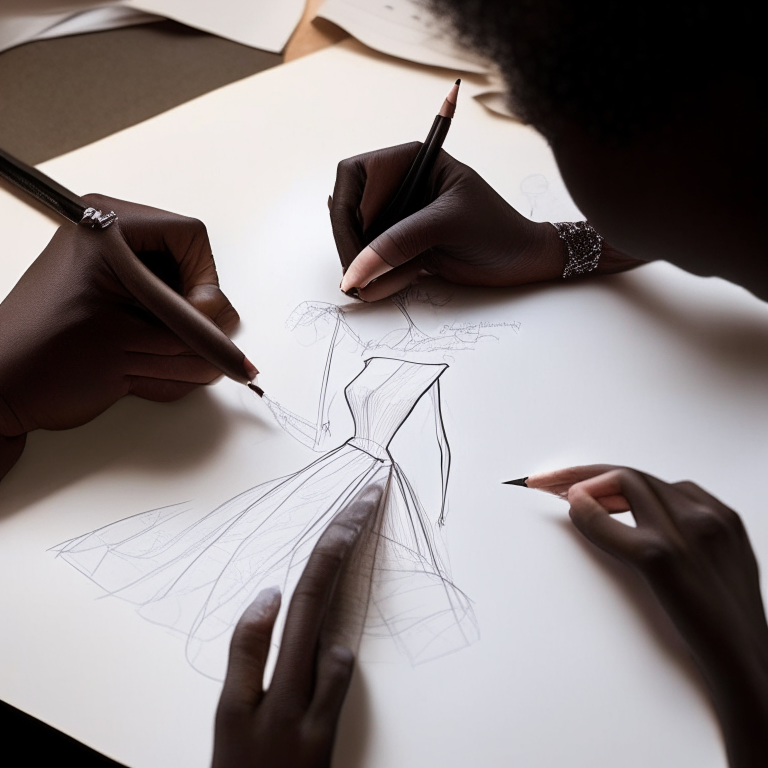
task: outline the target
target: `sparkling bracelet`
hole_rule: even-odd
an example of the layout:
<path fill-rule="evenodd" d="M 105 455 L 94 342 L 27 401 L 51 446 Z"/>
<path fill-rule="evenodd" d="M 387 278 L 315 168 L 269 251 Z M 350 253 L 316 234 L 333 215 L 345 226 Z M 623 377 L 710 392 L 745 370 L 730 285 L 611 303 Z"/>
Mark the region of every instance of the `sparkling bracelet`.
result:
<path fill-rule="evenodd" d="M 562 277 L 567 278 L 592 272 L 597 268 L 602 250 L 602 238 L 598 232 L 584 220 L 577 222 L 558 222 L 553 224 L 561 240 L 565 243 L 568 253 Z"/>

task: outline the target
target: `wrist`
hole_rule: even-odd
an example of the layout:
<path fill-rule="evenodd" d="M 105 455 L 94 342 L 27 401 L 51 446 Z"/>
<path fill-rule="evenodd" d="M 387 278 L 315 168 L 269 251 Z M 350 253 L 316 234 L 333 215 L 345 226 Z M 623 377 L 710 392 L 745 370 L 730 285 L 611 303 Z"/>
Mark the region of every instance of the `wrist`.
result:
<path fill-rule="evenodd" d="M 602 252 L 595 274 L 612 274 L 628 270 L 647 263 L 648 262 L 630 257 L 613 247 L 603 239 L 602 248 Z"/>
<path fill-rule="evenodd" d="M 562 278 L 567 256 L 567 248 L 559 236 L 557 231 L 551 223 L 547 222 L 535 223 L 531 221 L 530 226 L 528 251 L 530 255 L 526 260 L 531 262 L 532 270 L 535 269 L 536 281 L 556 280 Z"/>
<path fill-rule="evenodd" d="M 758 646 L 751 642 L 738 648 L 721 648 L 709 655 L 709 661 L 704 662 L 700 654 L 698 660 L 710 691 L 721 726 L 731 768 L 752 768 L 752 766 L 768 764 L 768 732 L 765 725 L 768 721 L 768 645 L 764 638 Z"/>

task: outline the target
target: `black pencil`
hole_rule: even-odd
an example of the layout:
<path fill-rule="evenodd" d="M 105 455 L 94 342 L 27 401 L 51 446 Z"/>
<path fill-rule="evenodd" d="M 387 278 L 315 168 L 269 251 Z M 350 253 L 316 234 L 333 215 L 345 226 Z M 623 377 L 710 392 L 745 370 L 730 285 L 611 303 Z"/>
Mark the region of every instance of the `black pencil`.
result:
<path fill-rule="evenodd" d="M 247 359 L 244 354 L 214 322 L 188 302 L 178 297 L 183 295 L 177 264 L 171 255 L 164 252 L 134 253 L 147 271 L 128 260 L 120 278 L 126 287 L 147 309 L 158 317 L 198 354 L 235 381 L 245 384 L 260 397 L 264 395 L 263 389 L 246 377 L 244 366 Z M 113 211 L 104 213 L 87 205 L 83 199 L 38 170 L 0 149 L 0 176 L 73 223 L 99 230 L 106 229 L 119 218 Z"/>
<path fill-rule="evenodd" d="M 461 79 L 457 79 L 452 87 L 432 125 L 428 135 L 395 194 L 381 214 L 364 232 L 364 244 L 368 245 L 377 237 L 398 222 L 424 207 L 428 203 L 429 178 L 448 132 L 455 112 L 457 97 Z"/>
<path fill-rule="evenodd" d="M 105 214 L 87 205 L 81 198 L 40 171 L 32 167 L 0 148 L 0 177 L 13 184 L 54 211 L 76 224 L 87 226 L 96 229 L 104 229 L 111 225 L 117 217 L 113 210 Z"/>

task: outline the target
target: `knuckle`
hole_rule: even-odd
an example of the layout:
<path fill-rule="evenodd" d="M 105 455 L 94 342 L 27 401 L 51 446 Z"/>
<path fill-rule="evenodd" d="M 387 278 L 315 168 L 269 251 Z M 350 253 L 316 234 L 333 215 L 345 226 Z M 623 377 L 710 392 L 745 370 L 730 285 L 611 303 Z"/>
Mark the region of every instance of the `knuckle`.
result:
<path fill-rule="evenodd" d="M 356 165 L 356 157 L 352 157 L 350 158 L 345 158 L 338 162 L 337 167 L 337 173 L 342 173 L 351 169 Z"/>
<path fill-rule="evenodd" d="M 644 480 L 643 474 L 639 471 L 633 468 L 624 466 L 620 466 L 613 470 L 621 480 L 631 482 L 633 481 Z"/>
<path fill-rule="evenodd" d="M 185 223 L 190 229 L 194 230 L 196 234 L 203 235 L 207 236 L 207 228 L 204 222 L 198 218 L 192 217 L 185 217 Z"/>
<path fill-rule="evenodd" d="M 100 193 L 88 193 L 81 198 L 92 207 L 96 207 L 108 203 L 110 199 L 106 196 Z"/>
<path fill-rule="evenodd" d="M 319 715 L 307 717 L 302 724 L 301 731 L 301 736 L 302 742 L 311 752 L 316 753 L 324 748 L 329 750 L 333 737 L 337 718 L 335 716 L 330 723 L 328 713 L 323 713 Z"/>
<path fill-rule="evenodd" d="M 264 709 L 264 716 L 265 724 L 269 730 L 284 730 L 297 727 L 305 717 L 305 708 L 297 703 L 294 697 L 281 690 L 270 690 L 267 695 L 266 700 L 267 705 Z"/>
<path fill-rule="evenodd" d="M 328 662 L 329 674 L 335 686 L 344 684 L 350 673 L 355 661 L 354 653 L 348 648 L 340 646 L 329 649 L 328 656 Z"/>
<path fill-rule="evenodd" d="M 694 504 L 688 513 L 685 522 L 685 534 L 700 543 L 705 543 L 718 540 L 729 535 L 731 528 L 729 521 L 715 510 L 703 504 Z"/>
<path fill-rule="evenodd" d="M 639 569 L 649 575 L 657 575 L 668 571 L 675 561 L 678 553 L 672 543 L 658 535 L 647 535 L 639 538 L 635 545 L 634 560 Z"/>
<path fill-rule="evenodd" d="M 216 710 L 215 719 L 216 727 L 219 728 L 227 726 L 238 721 L 248 712 L 247 708 L 243 706 L 242 701 L 230 695 L 225 688 L 221 696 Z"/>

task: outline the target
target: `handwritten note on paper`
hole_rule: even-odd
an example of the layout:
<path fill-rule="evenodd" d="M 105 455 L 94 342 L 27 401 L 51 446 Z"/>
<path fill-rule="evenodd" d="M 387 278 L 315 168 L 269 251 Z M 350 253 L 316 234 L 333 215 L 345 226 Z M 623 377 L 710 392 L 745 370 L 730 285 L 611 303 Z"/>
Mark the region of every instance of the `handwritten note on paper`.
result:
<path fill-rule="evenodd" d="M 326 0 L 318 15 L 338 25 L 369 47 L 394 56 L 419 63 L 453 69 L 466 72 L 485 73 L 490 70 L 489 64 L 472 52 L 464 49 L 455 42 L 445 24 L 412 0 Z"/>

